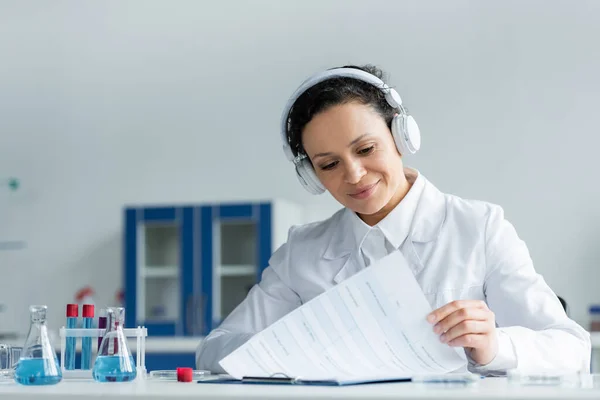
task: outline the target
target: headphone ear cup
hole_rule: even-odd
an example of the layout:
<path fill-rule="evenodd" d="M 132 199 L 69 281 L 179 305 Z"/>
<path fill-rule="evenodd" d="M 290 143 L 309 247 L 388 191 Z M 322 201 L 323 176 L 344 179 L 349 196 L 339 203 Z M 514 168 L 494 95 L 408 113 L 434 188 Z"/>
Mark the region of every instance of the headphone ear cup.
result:
<path fill-rule="evenodd" d="M 306 190 L 312 194 L 316 195 L 321 194 L 326 190 L 318 178 L 312 166 L 306 157 L 296 164 L 296 172 L 299 180 L 301 184 Z"/>
<path fill-rule="evenodd" d="M 412 116 L 404 114 L 397 114 L 392 121 L 392 134 L 397 148 L 401 155 L 410 154 L 415 154 L 420 148 L 421 143 L 420 130 L 415 120 Z"/>

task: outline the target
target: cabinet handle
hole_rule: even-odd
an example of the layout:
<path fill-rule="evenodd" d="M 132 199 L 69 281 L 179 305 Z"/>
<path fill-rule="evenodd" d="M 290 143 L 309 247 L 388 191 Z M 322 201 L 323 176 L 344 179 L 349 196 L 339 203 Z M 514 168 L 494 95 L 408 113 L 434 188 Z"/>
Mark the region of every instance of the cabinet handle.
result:
<path fill-rule="evenodd" d="M 200 335 L 204 333 L 204 302 L 205 295 L 192 294 L 188 296 L 186 303 L 186 330 L 187 334 L 192 335 Z"/>
<path fill-rule="evenodd" d="M 195 330 L 195 334 L 202 335 L 205 333 L 205 329 L 204 318 L 206 310 L 205 311 L 206 299 L 206 294 L 196 294 L 196 305 L 195 322 L 194 326 Z"/>
<path fill-rule="evenodd" d="M 190 335 L 194 334 L 192 326 L 192 314 L 194 302 L 194 295 L 188 295 L 188 297 L 186 303 L 186 324 L 185 331 L 186 329 L 186 334 Z"/>

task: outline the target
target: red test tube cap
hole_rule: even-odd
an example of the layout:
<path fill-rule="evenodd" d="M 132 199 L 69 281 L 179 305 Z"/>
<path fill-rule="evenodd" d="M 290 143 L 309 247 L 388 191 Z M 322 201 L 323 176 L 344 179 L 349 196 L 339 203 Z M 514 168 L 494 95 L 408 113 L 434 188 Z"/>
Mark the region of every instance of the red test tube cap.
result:
<path fill-rule="evenodd" d="M 177 373 L 177 381 L 180 382 L 192 382 L 193 374 L 193 369 L 188 367 L 179 367 L 176 369 Z"/>
<path fill-rule="evenodd" d="M 78 304 L 67 304 L 66 311 L 66 317 L 78 317 Z"/>
<path fill-rule="evenodd" d="M 94 316 L 94 305 L 92 304 L 84 304 L 82 310 L 82 314 L 83 318 L 93 318 Z"/>

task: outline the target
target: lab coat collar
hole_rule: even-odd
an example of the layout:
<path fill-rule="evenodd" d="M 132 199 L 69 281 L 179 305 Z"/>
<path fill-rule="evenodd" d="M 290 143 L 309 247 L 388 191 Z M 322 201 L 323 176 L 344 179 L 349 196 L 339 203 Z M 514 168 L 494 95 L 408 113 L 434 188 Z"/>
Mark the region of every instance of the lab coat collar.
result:
<path fill-rule="evenodd" d="M 417 242 L 424 243 L 432 241 L 436 239 L 438 235 L 446 216 L 446 207 L 444 195 L 431 183 L 423 176 L 421 176 L 424 182 L 423 189 L 416 208 L 415 215 L 408 236 L 411 242 Z M 356 218 L 349 209 L 344 209 L 336 215 L 338 221 L 333 221 L 333 231 L 327 247 L 322 257 L 331 260 L 342 257 L 346 257 L 356 250 L 356 244 L 354 234 L 352 233 L 353 225 L 352 218 Z"/>
<path fill-rule="evenodd" d="M 387 240 L 394 248 L 398 249 L 405 241 L 409 236 L 419 200 L 424 188 L 424 177 L 415 170 L 407 168 L 405 168 L 405 175 L 407 180 L 411 185 L 409 191 L 398 205 L 384 218 L 376 225 L 383 233 Z"/>
<path fill-rule="evenodd" d="M 398 249 L 404 242 L 408 236 L 419 200 L 423 191 L 424 183 L 424 179 L 417 171 L 406 168 L 405 173 L 406 179 L 410 184 L 410 188 L 408 192 L 399 204 L 386 216 L 374 226 L 370 226 L 363 221 L 356 213 L 352 212 L 347 213 L 347 217 L 351 222 L 350 232 L 352 232 L 355 244 L 357 249 L 362 248 L 364 242 L 369 236 L 373 230 L 378 230 L 382 233 L 389 244 L 394 248 Z"/>

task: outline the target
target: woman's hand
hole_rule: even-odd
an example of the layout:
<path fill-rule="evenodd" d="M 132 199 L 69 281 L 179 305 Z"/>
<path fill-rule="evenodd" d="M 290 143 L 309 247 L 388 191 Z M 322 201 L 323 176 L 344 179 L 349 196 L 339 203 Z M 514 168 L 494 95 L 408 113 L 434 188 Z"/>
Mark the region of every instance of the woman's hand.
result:
<path fill-rule="evenodd" d="M 459 300 L 453 301 L 438 309 L 433 311 L 428 315 L 427 320 L 434 325 L 434 332 L 441 335 L 440 341 L 454 347 L 464 347 L 470 358 L 478 364 L 485 365 L 491 362 L 496 356 L 498 349 L 498 342 L 494 314 L 487 306 L 485 302 L 477 300 Z"/>

